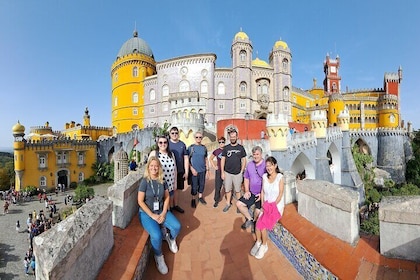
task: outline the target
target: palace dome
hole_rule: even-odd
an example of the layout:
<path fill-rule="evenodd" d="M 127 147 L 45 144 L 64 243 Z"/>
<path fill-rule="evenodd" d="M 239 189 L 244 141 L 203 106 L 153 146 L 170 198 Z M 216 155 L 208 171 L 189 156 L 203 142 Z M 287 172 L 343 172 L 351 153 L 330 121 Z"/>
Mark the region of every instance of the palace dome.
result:
<path fill-rule="evenodd" d="M 18 120 L 18 123 L 13 126 L 12 129 L 13 134 L 23 134 L 25 130 L 25 127 L 23 125 L 22 126 Z"/>
<path fill-rule="evenodd" d="M 277 48 L 281 47 L 286 50 L 287 48 L 288 50 L 288 46 L 286 42 L 279 40 L 280 41 L 276 41 L 274 45 L 275 48 Z"/>
<path fill-rule="evenodd" d="M 138 53 L 146 55 L 150 57 L 154 58 L 153 53 L 149 45 L 142 39 L 138 37 L 138 35 L 137 31 L 134 31 L 133 36 L 133 37 L 126 41 L 122 46 L 119 51 L 116 58 L 121 57 L 122 57 L 129 54 Z"/>
<path fill-rule="evenodd" d="M 252 61 L 252 66 L 258 67 L 271 68 L 271 66 L 265 61 L 258 58 L 257 58 Z"/>
<path fill-rule="evenodd" d="M 237 33 L 236 34 L 234 38 L 236 39 L 240 39 L 245 40 L 250 38 L 248 36 L 245 32 L 241 31 Z"/>

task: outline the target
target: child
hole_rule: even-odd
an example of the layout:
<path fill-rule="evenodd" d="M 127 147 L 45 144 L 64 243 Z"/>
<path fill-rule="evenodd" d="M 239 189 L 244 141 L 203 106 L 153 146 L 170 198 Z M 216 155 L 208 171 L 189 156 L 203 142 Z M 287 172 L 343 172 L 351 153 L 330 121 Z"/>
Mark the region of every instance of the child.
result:
<path fill-rule="evenodd" d="M 19 220 L 17 220 L 16 225 L 16 231 L 19 232 L 20 230 L 20 224 Z"/>

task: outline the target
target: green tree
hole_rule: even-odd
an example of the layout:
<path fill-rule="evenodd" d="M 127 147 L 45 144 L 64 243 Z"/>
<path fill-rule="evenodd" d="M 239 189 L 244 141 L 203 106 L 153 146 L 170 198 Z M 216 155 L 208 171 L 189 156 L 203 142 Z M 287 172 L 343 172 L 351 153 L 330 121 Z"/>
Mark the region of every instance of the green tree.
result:
<path fill-rule="evenodd" d="M 94 196 L 94 189 L 91 187 L 89 187 L 84 184 L 79 184 L 75 190 L 75 201 L 80 201 L 85 202 L 86 200 L 86 198 L 93 198 Z"/>

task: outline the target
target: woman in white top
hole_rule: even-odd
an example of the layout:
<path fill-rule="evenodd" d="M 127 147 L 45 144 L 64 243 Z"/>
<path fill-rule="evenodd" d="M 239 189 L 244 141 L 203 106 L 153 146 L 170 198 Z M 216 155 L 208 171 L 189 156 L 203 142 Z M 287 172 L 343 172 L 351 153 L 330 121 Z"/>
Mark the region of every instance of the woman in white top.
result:
<path fill-rule="evenodd" d="M 260 215 L 256 225 L 256 242 L 251 250 L 250 254 L 258 259 L 262 259 L 267 251 L 268 247 L 267 242 L 268 238 L 267 229 L 271 230 L 281 217 L 283 215 L 284 205 L 284 180 L 283 176 L 278 167 L 276 158 L 270 156 L 266 160 L 266 168 L 267 172 L 263 176 L 263 186 L 261 194 L 262 208 L 263 213 Z"/>
<path fill-rule="evenodd" d="M 177 172 L 175 157 L 169 148 L 168 141 L 167 137 L 163 136 L 158 136 L 157 145 L 157 149 L 150 152 L 149 156 L 149 160 L 153 156 L 158 158 L 162 166 L 164 174 L 164 180 L 168 186 L 168 190 L 170 195 L 170 210 L 174 206 L 173 203 L 174 188 L 176 180 Z"/>

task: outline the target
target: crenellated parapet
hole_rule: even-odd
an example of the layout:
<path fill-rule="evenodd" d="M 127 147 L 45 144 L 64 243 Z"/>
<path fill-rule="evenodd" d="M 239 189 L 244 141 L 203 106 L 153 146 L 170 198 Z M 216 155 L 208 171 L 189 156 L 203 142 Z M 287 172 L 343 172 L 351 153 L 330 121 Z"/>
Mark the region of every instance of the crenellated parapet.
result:
<path fill-rule="evenodd" d="M 390 128 L 380 127 L 377 132 L 378 136 L 407 136 L 410 134 L 403 128 Z"/>
<path fill-rule="evenodd" d="M 378 129 L 376 128 L 374 129 L 369 129 L 359 130 L 361 129 L 355 130 L 350 130 L 350 136 L 351 138 L 368 137 L 376 137 L 378 132 Z"/>
<path fill-rule="evenodd" d="M 268 114 L 267 117 L 266 124 L 267 130 L 267 134 L 269 138 L 270 146 L 272 151 L 282 151 L 287 149 L 287 138 L 289 134 L 288 116 L 285 114 Z"/>
<path fill-rule="evenodd" d="M 314 131 L 317 138 L 324 138 L 326 137 L 327 119 L 327 114 L 325 110 L 316 110 L 312 112 L 311 113 L 311 121 L 310 119 L 311 125 L 311 130 Z"/>
<path fill-rule="evenodd" d="M 343 135 L 342 131 L 340 127 L 328 127 L 326 131 L 326 141 L 331 142 L 336 141 L 334 140 L 340 139 L 344 136 Z"/>
<path fill-rule="evenodd" d="M 205 125 L 204 124 L 204 115 L 200 113 L 194 112 L 179 112 L 171 115 L 171 126 L 175 126 L 178 127 L 180 134 L 180 139 L 186 143 L 192 143 L 194 142 L 193 138 L 193 134 L 197 131 L 204 132 Z"/>
<path fill-rule="evenodd" d="M 298 153 L 308 149 L 316 148 L 317 144 L 317 140 L 314 132 L 312 131 L 305 131 L 307 132 L 303 132 L 295 133 L 291 135 L 291 139 L 287 142 L 287 148 L 290 153 Z"/>
<path fill-rule="evenodd" d="M 25 144 L 25 149 L 29 150 L 38 149 L 48 149 L 52 147 L 52 148 L 57 149 L 65 149 L 66 147 L 70 148 L 79 148 L 96 146 L 96 141 L 88 139 L 76 140 L 68 138 L 62 138 L 64 139 L 48 140 L 28 140 Z"/>

